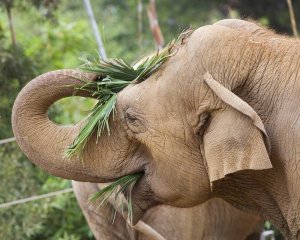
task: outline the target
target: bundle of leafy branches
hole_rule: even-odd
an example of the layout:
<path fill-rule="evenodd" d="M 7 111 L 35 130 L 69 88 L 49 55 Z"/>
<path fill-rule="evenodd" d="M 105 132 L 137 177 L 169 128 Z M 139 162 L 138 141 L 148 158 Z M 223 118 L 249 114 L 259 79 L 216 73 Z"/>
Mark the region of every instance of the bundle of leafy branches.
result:
<path fill-rule="evenodd" d="M 116 201 L 119 200 L 118 202 L 121 203 L 120 209 L 121 209 L 119 213 L 121 213 L 125 219 L 126 218 L 129 223 L 132 223 L 133 216 L 132 203 L 131 192 L 134 185 L 140 178 L 144 173 L 137 173 L 125 176 L 118 179 L 112 183 L 108 185 L 99 191 L 92 195 L 91 195 L 89 199 L 91 203 L 98 205 L 97 208 L 105 205 L 110 200 L 114 201 L 113 206 L 114 207 L 112 221 L 113 223 L 115 218 L 118 206 L 117 207 Z M 125 194 L 124 195 L 125 199 L 122 199 L 121 193 Z"/>
<path fill-rule="evenodd" d="M 86 123 L 79 133 L 72 144 L 67 148 L 66 156 L 69 157 L 81 154 L 88 140 L 95 131 L 97 132 L 97 137 L 100 137 L 105 129 L 110 133 L 108 121 L 111 115 L 115 112 L 115 108 L 117 97 L 117 93 L 124 89 L 127 85 L 134 83 L 139 83 L 147 79 L 152 73 L 156 71 L 163 62 L 171 56 L 171 50 L 175 42 L 176 41 L 171 41 L 163 50 L 159 51 L 154 55 L 143 60 L 138 61 L 131 65 L 122 59 L 112 59 L 108 61 L 105 61 L 100 58 L 91 61 L 86 59 L 84 65 L 80 67 L 82 70 L 95 73 L 98 75 L 96 80 L 90 81 L 91 80 L 77 79 L 84 83 L 82 86 L 75 86 L 75 90 L 85 91 L 87 92 L 98 100 L 97 104 L 95 105 L 87 119 Z"/>
<path fill-rule="evenodd" d="M 99 58 L 91 61 L 87 59 L 81 69 L 98 74 L 96 80 L 91 81 L 82 79 L 77 79 L 84 83 L 82 86 L 75 86 L 75 90 L 85 91 L 87 92 L 98 100 L 87 119 L 86 123 L 82 128 L 72 144 L 68 148 L 66 154 L 67 157 L 71 157 L 75 155 L 81 155 L 84 148 L 87 142 L 90 138 L 92 134 L 97 133 L 97 140 L 105 130 L 105 128 L 110 135 L 109 120 L 110 116 L 113 115 L 116 110 L 117 93 L 130 84 L 137 84 L 145 80 L 159 68 L 172 54 L 173 47 L 177 41 L 174 40 L 165 47 L 165 48 L 153 55 L 142 60 L 140 60 L 131 65 L 127 62 L 121 59 L 112 59 L 108 61 L 105 61 Z M 132 220 L 132 211 L 131 190 L 134 184 L 139 180 L 142 175 L 142 173 L 125 176 L 118 179 L 95 194 L 90 198 L 91 202 L 100 202 L 99 207 L 106 203 L 111 196 L 114 195 L 115 199 L 122 193 L 126 192 L 127 203 L 126 210 L 126 217 L 131 224 Z"/>

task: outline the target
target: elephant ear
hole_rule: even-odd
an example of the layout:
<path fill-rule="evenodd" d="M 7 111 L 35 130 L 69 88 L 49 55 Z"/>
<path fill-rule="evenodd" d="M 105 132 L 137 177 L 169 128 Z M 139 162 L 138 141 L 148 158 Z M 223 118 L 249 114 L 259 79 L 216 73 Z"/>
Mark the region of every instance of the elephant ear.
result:
<path fill-rule="evenodd" d="M 273 168 L 268 154 L 270 150 L 270 142 L 262 121 L 256 112 L 245 102 L 236 95 L 217 82 L 208 72 L 204 76 L 204 81 L 219 99 L 228 105 L 224 109 L 213 112 L 210 123 L 203 136 L 203 141 L 202 150 L 206 159 L 208 174 L 211 182 L 224 178 L 228 174 L 243 170 L 260 170 Z"/>

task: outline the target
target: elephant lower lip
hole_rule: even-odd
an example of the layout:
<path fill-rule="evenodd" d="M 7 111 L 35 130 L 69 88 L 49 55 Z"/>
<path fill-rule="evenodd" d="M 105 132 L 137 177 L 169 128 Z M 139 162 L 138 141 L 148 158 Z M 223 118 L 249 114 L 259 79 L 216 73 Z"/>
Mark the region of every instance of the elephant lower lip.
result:
<path fill-rule="evenodd" d="M 144 215 L 146 211 L 146 209 L 143 209 L 138 206 L 137 207 L 134 203 L 133 206 L 133 212 L 132 221 L 132 225 L 136 225 L 139 221 L 140 220 L 141 220 Z"/>
<path fill-rule="evenodd" d="M 133 188 L 132 191 L 131 195 L 132 199 L 132 208 L 133 212 L 132 223 L 133 225 L 137 224 L 138 221 L 141 220 L 147 210 L 148 209 L 159 204 L 159 202 L 152 191 L 150 186 L 147 182 L 145 176 L 143 176 L 136 184 Z"/>

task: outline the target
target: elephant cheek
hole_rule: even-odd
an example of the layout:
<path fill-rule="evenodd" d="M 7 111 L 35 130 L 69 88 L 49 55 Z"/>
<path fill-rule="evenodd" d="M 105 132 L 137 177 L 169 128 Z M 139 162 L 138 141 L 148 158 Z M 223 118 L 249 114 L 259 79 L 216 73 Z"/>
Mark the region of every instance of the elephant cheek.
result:
<path fill-rule="evenodd" d="M 163 166 L 160 167 L 150 179 L 150 184 L 153 191 L 156 196 L 164 203 L 171 205 L 175 207 L 192 207 L 200 204 L 208 200 L 211 191 L 208 177 L 204 167 L 201 167 L 199 164 L 192 167 L 183 165 L 175 167 L 173 166 L 165 166 L 165 162 Z"/>

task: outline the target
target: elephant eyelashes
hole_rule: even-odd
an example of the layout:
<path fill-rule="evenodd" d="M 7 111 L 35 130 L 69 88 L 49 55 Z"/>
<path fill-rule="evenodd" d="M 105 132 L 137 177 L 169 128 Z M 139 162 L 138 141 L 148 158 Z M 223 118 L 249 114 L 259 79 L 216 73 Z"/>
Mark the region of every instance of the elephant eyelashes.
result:
<path fill-rule="evenodd" d="M 128 109 L 125 114 L 125 117 L 126 123 L 129 129 L 134 133 L 139 133 L 147 131 L 144 125 L 141 120 L 137 117 L 136 118 L 136 113 L 131 110 Z"/>
<path fill-rule="evenodd" d="M 138 119 L 132 114 L 128 112 L 127 111 L 125 117 L 126 115 L 126 121 L 131 124 L 134 124 Z"/>

